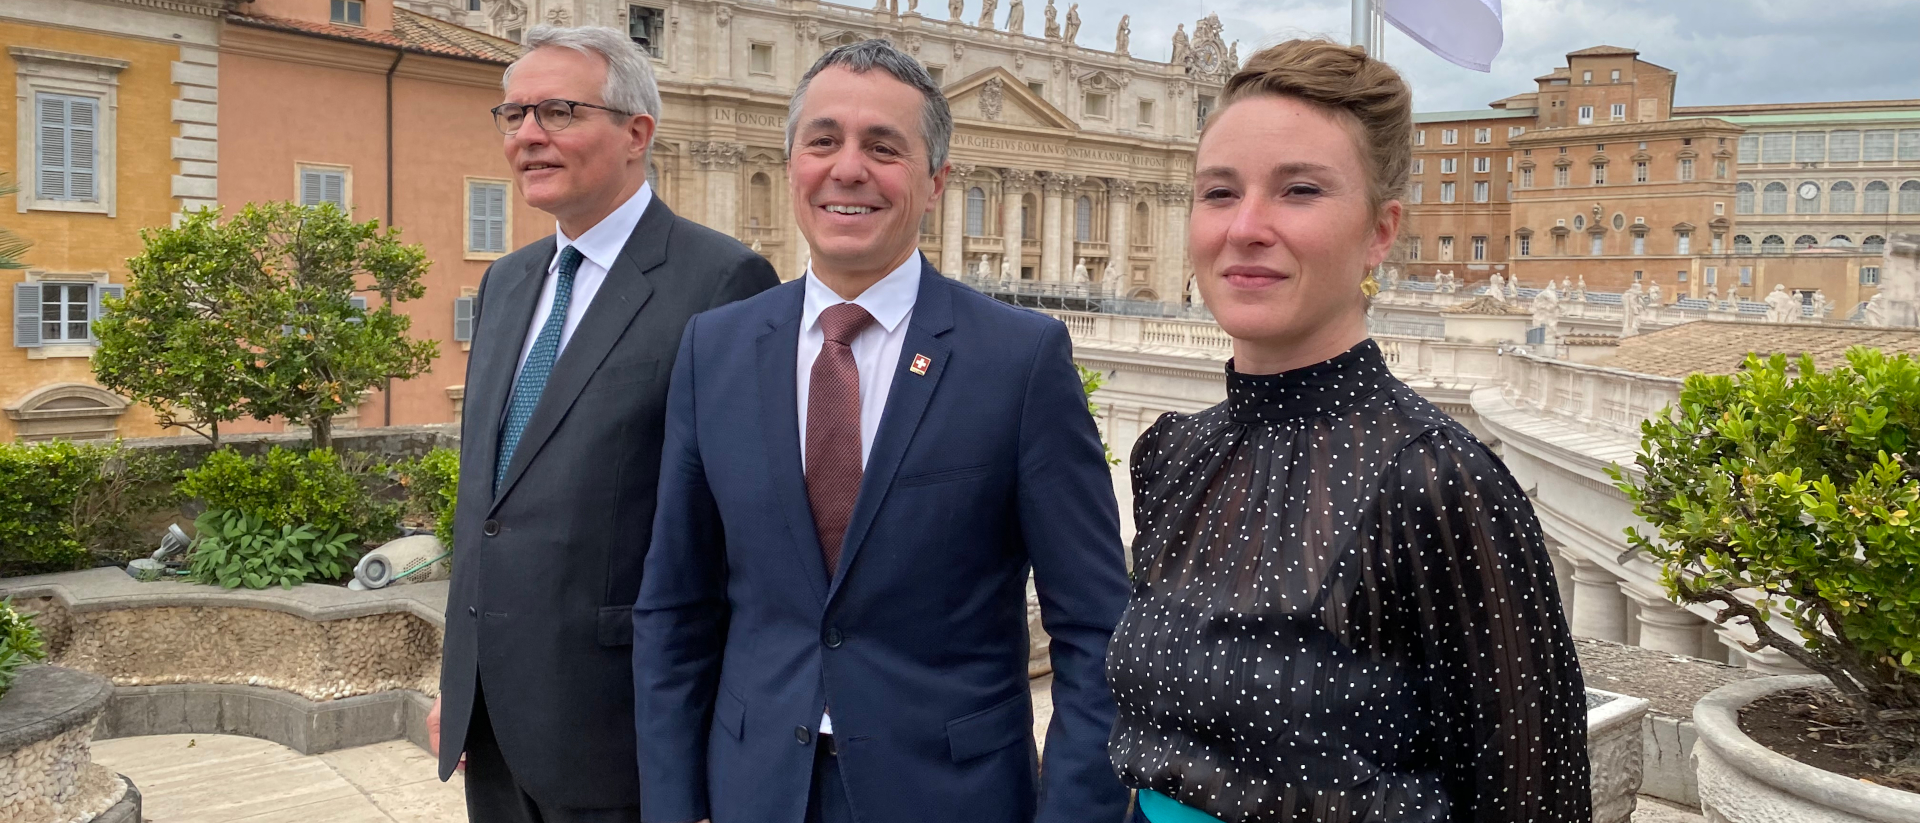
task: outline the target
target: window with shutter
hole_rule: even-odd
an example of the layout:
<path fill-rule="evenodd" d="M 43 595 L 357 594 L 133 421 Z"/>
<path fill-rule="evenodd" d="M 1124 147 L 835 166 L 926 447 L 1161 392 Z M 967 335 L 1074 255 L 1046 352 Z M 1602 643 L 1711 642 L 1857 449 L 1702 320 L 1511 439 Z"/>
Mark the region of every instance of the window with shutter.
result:
<path fill-rule="evenodd" d="M 1826 161 L 1827 136 L 1825 132 L 1815 131 L 1803 131 L 1795 134 L 1795 162 L 1822 162 Z"/>
<path fill-rule="evenodd" d="M 476 253 L 506 253 L 507 214 L 506 187 L 505 183 L 490 181 L 468 181 L 468 251 Z"/>
<path fill-rule="evenodd" d="M 35 192 L 38 200 L 93 201 L 97 199 L 98 135 L 98 101 L 91 98 L 42 93 L 37 95 L 36 171 Z"/>
<path fill-rule="evenodd" d="M 1856 162 L 1860 160 L 1861 141 L 1861 133 L 1856 130 L 1841 130 L 1830 133 L 1828 145 L 1828 159 L 1832 162 Z"/>
<path fill-rule="evenodd" d="M 1891 130 L 1868 130 L 1863 133 L 1862 154 L 1862 159 L 1866 161 L 1889 161 L 1894 159 L 1896 133 Z"/>
<path fill-rule="evenodd" d="M 1793 134 L 1786 132 L 1762 134 L 1761 153 L 1761 161 L 1765 163 L 1786 163 L 1791 161 L 1793 145 Z"/>
<path fill-rule="evenodd" d="M 43 283 L 29 285 L 38 291 L 39 323 L 38 339 L 41 344 L 56 343 L 84 343 L 91 339 L 90 325 L 94 315 L 96 300 L 94 285 L 90 283 Z M 21 293 L 16 291 L 17 318 L 25 319 L 25 312 L 19 312 L 18 301 Z"/>
<path fill-rule="evenodd" d="M 1920 130 L 1909 129 L 1900 131 L 1898 135 L 1898 159 L 1903 160 L 1920 160 Z"/>
<path fill-rule="evenodd" d="M 1864 212 L 1870 214 L 1883 214 L 1889 212 L 1890 196 L 1890 187 L 1886 181 L 1871 181 L 1865 186 L 1863 200 Z"/>
<path fill-rule="evenodd" d="M 1737 159 L 1738 163 L 1754 163 L 1759 161 L 1760 149 L 1760 136 L 1755 133 L 1741 136 L 1738 143 Z"/>
<path fill-rule="evenodd" d="M 454 340 L 458 342 L 470 342 L 473 338 L 473 310 L 475 298 L 471 297 L 460 297 L 454 301 Z"/>
<path fill-rule="evenodd" d="M 300 205 L 305 206 L 315 206 L 325 203 L 332 203 L 343 211 L 348 210 L 345 193 L 346 173 L 345 169 L 303 168 L 300 171 Z"/>
<path fill-rule="evenodd" d="M 21 283 L 14 286 L 14 346 L 25 348 L 37 348 L 42 345 L 41 324 L 42 307 L 40 285 L 36 283 Z"/>
<path fill-rule="evenodd" d="M 965 227 L 965 235 L 972 237 L 984 236 L 985 228 L 985 222 L 986 196 L 983 188 L 975 186 L 969 189 L 966 196 Z"/>
<path fill-rule="evenodd" d="M 126 287 L 122 284 L 100 284 L 93 291 L 93 309 L 92 316 L 95 321 L 109 313 L 104 306 L 104 298 L 112 298 L 116 300 L 124 299 Z M 89 339 L 97 341 L 89 328 Z"/>

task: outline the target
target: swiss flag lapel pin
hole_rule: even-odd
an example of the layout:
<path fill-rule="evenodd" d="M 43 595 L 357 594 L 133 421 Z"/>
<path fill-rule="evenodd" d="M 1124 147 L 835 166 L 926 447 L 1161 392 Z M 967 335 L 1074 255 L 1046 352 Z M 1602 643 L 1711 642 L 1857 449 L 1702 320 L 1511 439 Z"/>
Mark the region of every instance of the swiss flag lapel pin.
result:
<path fill-rule="evenodd" d="M 931 365 L 931 359 L 927 356 L 923 354 L 916 354 L 913 359 L 909 370 L 914 374 L 924 376 L 927 372 Z"/>

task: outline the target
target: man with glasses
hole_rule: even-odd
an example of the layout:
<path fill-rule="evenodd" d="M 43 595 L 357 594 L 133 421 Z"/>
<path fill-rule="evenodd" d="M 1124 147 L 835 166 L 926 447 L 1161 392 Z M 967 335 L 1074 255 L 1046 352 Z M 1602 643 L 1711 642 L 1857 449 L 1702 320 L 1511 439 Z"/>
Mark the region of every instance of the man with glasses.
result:
<path fill-rule="evenodd" d="M 628 38 L 611 29 L 536 27 L 527 38 L 530 51 L 506 71 L 504 102 L 491 112 L 520 193 L 529 204 L 556 217 L 556 233 L 494 262 L 483 279 L 474 309 L 475 330 L 466 378 L 454 572 L 446 615 L 441 694 L 426 722 L 445 780 L 465 756 L 469 816 L 472 821 L 639 821 L 630 656 L 631 615 L 653 519 L 668 379 L 683 329 L 693 314 L 762 292 L 778 283 L 770 263 L 730 238 L 674 215 L 647 184 L 648 154 L 661 104 L 648 59 Z"/>

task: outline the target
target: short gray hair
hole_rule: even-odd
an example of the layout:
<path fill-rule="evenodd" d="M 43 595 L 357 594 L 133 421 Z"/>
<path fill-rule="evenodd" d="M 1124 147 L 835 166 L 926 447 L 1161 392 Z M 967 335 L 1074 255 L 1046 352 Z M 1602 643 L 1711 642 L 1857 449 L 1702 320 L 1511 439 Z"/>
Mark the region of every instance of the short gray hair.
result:
<path fill-rule="evenodd" d="M 887 39 L 870 39 L 861 42 L 839 46 L 825 53 L 802 78 L 790 102 L 786 138 L 787 152 L 791 155 L 798 121 L 811 80 L 822 71 L 838 65 L 858 74 L 879 69 L 920 92 L 924 99 L 921 127 L 928 152 L 930 174 L 937 173 L 947 162 L 954 122 L 945 96 L 920 62 L 898 49 Z"/>
<path fill-rule="evenodd" d="M 601 95 L 606 106 L 631 114 L 646 114 L 658 123 L 662 106 L 657 84 L 648 55 L 626 35 L 607 27 L 560 27 L 541 25 L 531 29 L 525 42 L 529 52 L 545 47 L 569 48 L 581 53 L 600 56 L 609 67 Z M 510 80 L 517 61 L 506 69 L 502 82 L 503 91 Z"/>

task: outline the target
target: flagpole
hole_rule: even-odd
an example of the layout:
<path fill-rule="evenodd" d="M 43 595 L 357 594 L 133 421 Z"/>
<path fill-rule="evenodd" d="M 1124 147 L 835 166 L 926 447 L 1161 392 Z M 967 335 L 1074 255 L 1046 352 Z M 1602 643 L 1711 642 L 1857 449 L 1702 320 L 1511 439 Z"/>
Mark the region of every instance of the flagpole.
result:
<path fill-rule="evenodd" d="M 1375 13 L 1372 0 L 1352 0 L 1350 45 L 1358 46 L 1368 50 L 1371 55 L 1375 50 L 1374 33 Z"/>

